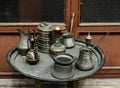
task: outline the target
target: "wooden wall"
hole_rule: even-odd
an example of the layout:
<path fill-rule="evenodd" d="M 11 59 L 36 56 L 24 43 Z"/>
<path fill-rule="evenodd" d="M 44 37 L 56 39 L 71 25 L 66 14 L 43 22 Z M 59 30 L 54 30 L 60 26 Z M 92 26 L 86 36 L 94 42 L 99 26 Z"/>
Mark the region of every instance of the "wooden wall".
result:
<path fill-rule="evenodd" d="M 93 40 L 92 42 L 94 43 L 102 36 L 107 32 L 105 31 L 110 31 L 110 35 L 106 37 L 104 41 L 99 44 L 99 47 L 102 49 L 106 56 L 106 60 L 105 65 L 98 73 L 91 77 L 96 77 L 101 78 L 106 77 L 111 78 L 120 78 L 120 43 L 120 24 L 103 24 L 99 25 L 91 24 L 93 25 L 86 24 L 88 25 L 83 25 L 79 22 L 80 16 L 80 5 L 79 5 L 81 0 L 66 0 L 67 4 L 66 5 L 66 19 L 65 21 L 67 30 L 68 30 L 70 26 L 71 12 L 75 12 L 75 20 L 73 30 L 73 36 L 76 38 L 84 39 L 85 35 L 90 31 L 92 36 L 93 36 Z M 20 28 L 24 30 L 31 29 L 36 29 L 37 25 L 21 25 L 10 25 L 6 26 L 6 22 L 4 25 L 0 25 L 0 60 L 0 78 L 16 78 L 20 77 L 24 78 L 25 76 L 22 75 L 13 70 L 8 64 L 6 60 L 6 56 L 9 50 L 14 46 L 15 46 L 18 41 L 19 38 L 18 33 L 16 30 L 18 28 Z"/>
<path fill-rule="evenodd" d="M 1 29 L 0 32 L 0 58 L 1 56 L 0 61 L 0 78 L 15 78 L 13 77 L 17 78 L 15 77 L 20 78 L 18 77 L 23 78 L 24 78 L 24 76 L 20 74 L 13 69 L 11 67 L 7 62 L 6 60 L 6 56 L 9 51 L 12 47 L 16 46 L 17 43 L 19 39 L 19 35 L 17 31 L 17 28 L 21 28 L 22 30 L 35 29 L 36 29 L 37 26 L 32 26 L 34 25 L 30 26 L 17 26 L 19 25 L 15 26 L 16 25 L 12 26 L 1 26 L 0 29 Z"/>

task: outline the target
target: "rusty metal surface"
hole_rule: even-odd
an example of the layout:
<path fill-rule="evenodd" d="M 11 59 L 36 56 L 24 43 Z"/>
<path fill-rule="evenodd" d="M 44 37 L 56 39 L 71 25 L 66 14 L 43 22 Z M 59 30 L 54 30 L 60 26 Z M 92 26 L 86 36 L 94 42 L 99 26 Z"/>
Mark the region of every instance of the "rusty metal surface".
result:
<path fill-rule="evenodd" d="M 54 78 L 51 74 L 51 73 L 53 70 L 54 61 L 53 60 L 51 56 L 49 55 L 51 54 L 47 54 L 45 53 L 39 52 L 40 58 L 40 62 L 39 60 L 38 64 L 34 65 L 30 65 L 27 63 L 26 62 L 26 58 L 21 56 L 21 54 L 20 56 L 16 47 L 15 47 L 13 48 L 8 52 L 7 59 L 8 63 L 16 70 L 26 76 L 36 79 L 48 81 L 70 81 L 79 80 L 90 76 L 94 74 L 101 69 L 102 65 L 103 66 L 105 62 L 105 56 L 102 50 L 98 47 L 96 47 L 92 48 L 93 54 L 92 59 L 95 66 L 92 70 L 86 71 L 82 71 L 76 68 L 75 65 L 76 62 L 73 63 L 73 68 L 74 76 L 72 78 L 64 79 L 60 79 Z M 75 47 L 70 49 L 68 49 L 67 48 L 66 53 L 68 53 L 72 55 L 77 57 L 78 59 L 79 55 L 79 48 L 83 47 L 85 44 L 85 42 L 79 39 L 75 39 Z M 93 46 L 91 43 L 91 47 Z"/>

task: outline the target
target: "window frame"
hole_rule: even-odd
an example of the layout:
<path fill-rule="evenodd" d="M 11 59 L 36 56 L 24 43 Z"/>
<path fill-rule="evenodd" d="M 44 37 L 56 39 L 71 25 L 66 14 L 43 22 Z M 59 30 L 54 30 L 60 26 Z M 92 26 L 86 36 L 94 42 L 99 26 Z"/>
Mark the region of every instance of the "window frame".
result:
<path fill-rule="evenodd" d="M 120 33 L 120 23 L 80 23 L 80 4 L 83 4 L 79 2 L 81 2 L 81 0 L 74 0 L 76 1 L 71 1 L 71 12 L 75 12 L 75 17 L 74 26 L 73 31 L 74 29 L 73 33 L 75 38 L 77 38 L 78 34 L 78 32 L 82 31 L 85 32 L 83 31 L 87 32 L 91 31 L 95 32 L 93 31 L 100 32 L 104 32 L 108 31 L 116 33 L 115 32 L 119 33 L 118 32 Z"/>
<path fill-rule="evenodd" d="M 7 22 L 9 23 L 5 22 L 4 23 L 0 23 L 0 33 L 5 33 L 3 32 L 7 33 L 8 31 L 8 33 L 17 32 L 16 28 L 17 29 L 18 28 L 22 28 L 23 30 L 32 29 L 36 29 L 40 22 L 13 22 L 15 23 L 11 22 L 13 23 Z M 53 24 L 57 25 L 55 24 L 62 25 L 63 25 L 67 28 L 64 30 L 68 30 L 69 29 L 70 19 L 70 14 L 71 4 L 71 0 L 64 0 L 65 2 L 65 14 L 64 12 L 65 16 L 65 22 L 63 23 L 59 23 L 55 22 L 57 23 L 52 23 L 48 22 L 48 23 Z"/>

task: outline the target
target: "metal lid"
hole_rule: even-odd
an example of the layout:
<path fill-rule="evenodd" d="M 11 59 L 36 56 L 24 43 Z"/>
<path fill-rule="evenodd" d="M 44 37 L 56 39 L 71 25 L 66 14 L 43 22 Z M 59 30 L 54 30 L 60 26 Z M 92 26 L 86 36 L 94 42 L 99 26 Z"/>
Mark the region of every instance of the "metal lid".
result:
<path fill-rule="evenodd" d="M 38 28 L 38 31 L 45 31 L 46 32 L 53 31 L 51 28 L 52 24 L 48 24 L 45 22 L 43 22 L 39 24 L 37 28 Z"/>
<path fill-rule="evenodd" d="M 86 37 L 86 40 L 92 40 L 92 36 L 90 35 L 90 31 Z"/>
<path fill-rule="evenodd" d="M 62 36 L 65 38 L 71 38 L 72 36 L 72 34 L 68 32 L 65 33 L 64 32 Z"/>

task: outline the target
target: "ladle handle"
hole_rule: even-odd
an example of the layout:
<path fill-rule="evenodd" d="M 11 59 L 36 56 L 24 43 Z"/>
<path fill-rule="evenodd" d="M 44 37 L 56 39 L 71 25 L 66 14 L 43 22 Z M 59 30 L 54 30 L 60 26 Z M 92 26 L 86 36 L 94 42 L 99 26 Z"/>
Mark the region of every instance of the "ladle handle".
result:
<path fill-rule="evenodd" d="M 106 36 L 109 36 L 107 35 L 111 32 L 107 32 L 105 36 L 104 34 L 94 45 L 93 48 L 97 46 L 98 44 L 104 40 Z"/>
<path fill-rule="evenodd" d="M 70 31 L 68 31 L 72 34 L 73 25 L 74 23 L 75 13 L 73 11 L 72 15 L 70 27 Z"/>

